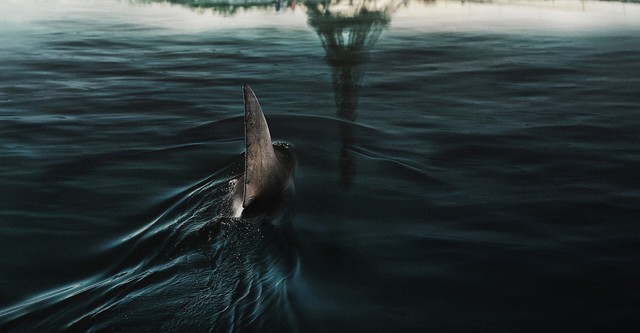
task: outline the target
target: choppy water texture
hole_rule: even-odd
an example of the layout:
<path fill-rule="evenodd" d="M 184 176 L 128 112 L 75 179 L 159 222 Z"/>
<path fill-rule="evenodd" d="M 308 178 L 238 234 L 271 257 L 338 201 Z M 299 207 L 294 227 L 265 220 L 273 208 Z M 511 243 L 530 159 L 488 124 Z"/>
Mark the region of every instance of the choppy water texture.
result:
<path fill-rule="evenodd" d="M 439 1 L 328 3 L 299 2 L 223 4 L 185 1 L 70 1 L 1 2 L 0 16 L 0 331 L 257 332 L 638 332 L 640 318 L 640 5 L 631 2 L 545 1 L 448 2 Z M 261 100 L 274 139 L 294 144 L 298 155 L 295 197 L 277 217 L 253 220 L 230 219 L 225 209 L 230 183 L 243 170 L 242 85 L 248 82 Z"/>

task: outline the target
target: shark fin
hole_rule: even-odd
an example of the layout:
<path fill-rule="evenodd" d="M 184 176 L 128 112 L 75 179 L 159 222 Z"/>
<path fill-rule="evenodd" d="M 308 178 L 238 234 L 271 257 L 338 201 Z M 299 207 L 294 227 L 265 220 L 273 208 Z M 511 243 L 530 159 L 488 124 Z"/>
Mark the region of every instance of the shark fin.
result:
<path fill-rule="evenodd" d="M 244 85 L 243 90 L 244 99 L 245 141 L 245 146 L 246 150 L 245 157 L 244 186 L 242 207 L 245 208 L 257 197 L 264 191 L 269 188 L 274 179 L 278 163 L 272 143 L 268 126 L 256 96 L 248 85 Z"/>

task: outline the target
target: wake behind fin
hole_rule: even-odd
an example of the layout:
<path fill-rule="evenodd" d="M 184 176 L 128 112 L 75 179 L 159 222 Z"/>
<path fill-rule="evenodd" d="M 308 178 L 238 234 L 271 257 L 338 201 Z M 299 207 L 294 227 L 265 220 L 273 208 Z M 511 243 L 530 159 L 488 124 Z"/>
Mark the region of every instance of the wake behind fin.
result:
<path fill-rule="evenodd" d="M 245 208 L 266 189 L 268 189 L 276 176 L 275 171 L 278 167 L 278 161 L 274 151 L 268 126 L 256 96 L 248 85 L 244 85 L 243 90 L 244 99 L 245 141 L 245 146 L 246 150 L 245 157 L 244 186 L 242 207 Z"/>

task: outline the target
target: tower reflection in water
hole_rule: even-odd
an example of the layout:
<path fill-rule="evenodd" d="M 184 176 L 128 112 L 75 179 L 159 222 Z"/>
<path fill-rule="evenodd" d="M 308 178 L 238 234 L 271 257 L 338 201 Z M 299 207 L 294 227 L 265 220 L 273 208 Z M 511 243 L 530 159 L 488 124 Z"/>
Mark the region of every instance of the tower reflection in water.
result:
<path fill-rule="evenodd" d="M 364 64 L 368 61 L 369 52 L 375 44 L 382 32 L 389 24 L 391 14 L 406 1 L 347 0 L 315 1 L 311 0 L 304 3 L 308 17 L 308 23 L 316 32 L 320 38 L 323 47 L 326 53 L 326 58 L 332 70 L 332 81 L 338 118 L 343 121 L 340 127 L 341 146 L 340 153 L 340 181 L 345 190 L 351 186 L 355 172 L 354 160 L 348 148 L 354 144 L 353 128 L 356 120 L 358 101 L 364 74 Z"/>
<path fill-rule="evenodd" d="M 287 8 L 295 10 L 298 5 L 305 8 L 308 19 L 308 24 L 317 34 L 326 53 L 326 58 L 332 72 L 332 82 L 338 118 L 342 121 L 340 128 L 340 182 L 345 190 L 351 187 L 356 170 L 354 160 L 349 149 L 354 143 L 354 124 L 356 120 L 358 101 L 364 74 L 364 65 L 369 59 L 369 52 L 374 46 L 382 32 L 390 23 L 392 13 L 401 6 L 408 5 L 409 0 L 310 0 L 304 1 L 288 0 L 136 0 L 142 3 L 162 2 L 181 5 L 196 10 L 208 10 L 226 16 L 234 15 L 242 10 L 255 9 L 269 11 Z"/>

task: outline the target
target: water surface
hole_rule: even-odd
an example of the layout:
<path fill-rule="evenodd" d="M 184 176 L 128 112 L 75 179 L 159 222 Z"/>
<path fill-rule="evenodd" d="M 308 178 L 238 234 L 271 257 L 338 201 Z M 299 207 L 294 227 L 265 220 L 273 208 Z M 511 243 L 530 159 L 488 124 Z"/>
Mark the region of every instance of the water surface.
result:
<path fill-rule="evenodd" d="M 633 2 L 553 1 L 456 2 L 452 1 L 325 2 L 59 1 L 1 2 L 0 11 L 0 331 L 149 331 L 362 332 L 366 331 L 441 332 L 535 332 L 636 331 L 640 325 L 640 208 L 640 5 Z M 243 131 L 241 85 L 249 83 L 262 103 L 274 139 L 295 145 L 299 161 L 295 179 L 296 195 L 281 214 L 265 221 L 241 221 L 228 218 L 225 210 L 230 181 L 242 171 Z"/>

